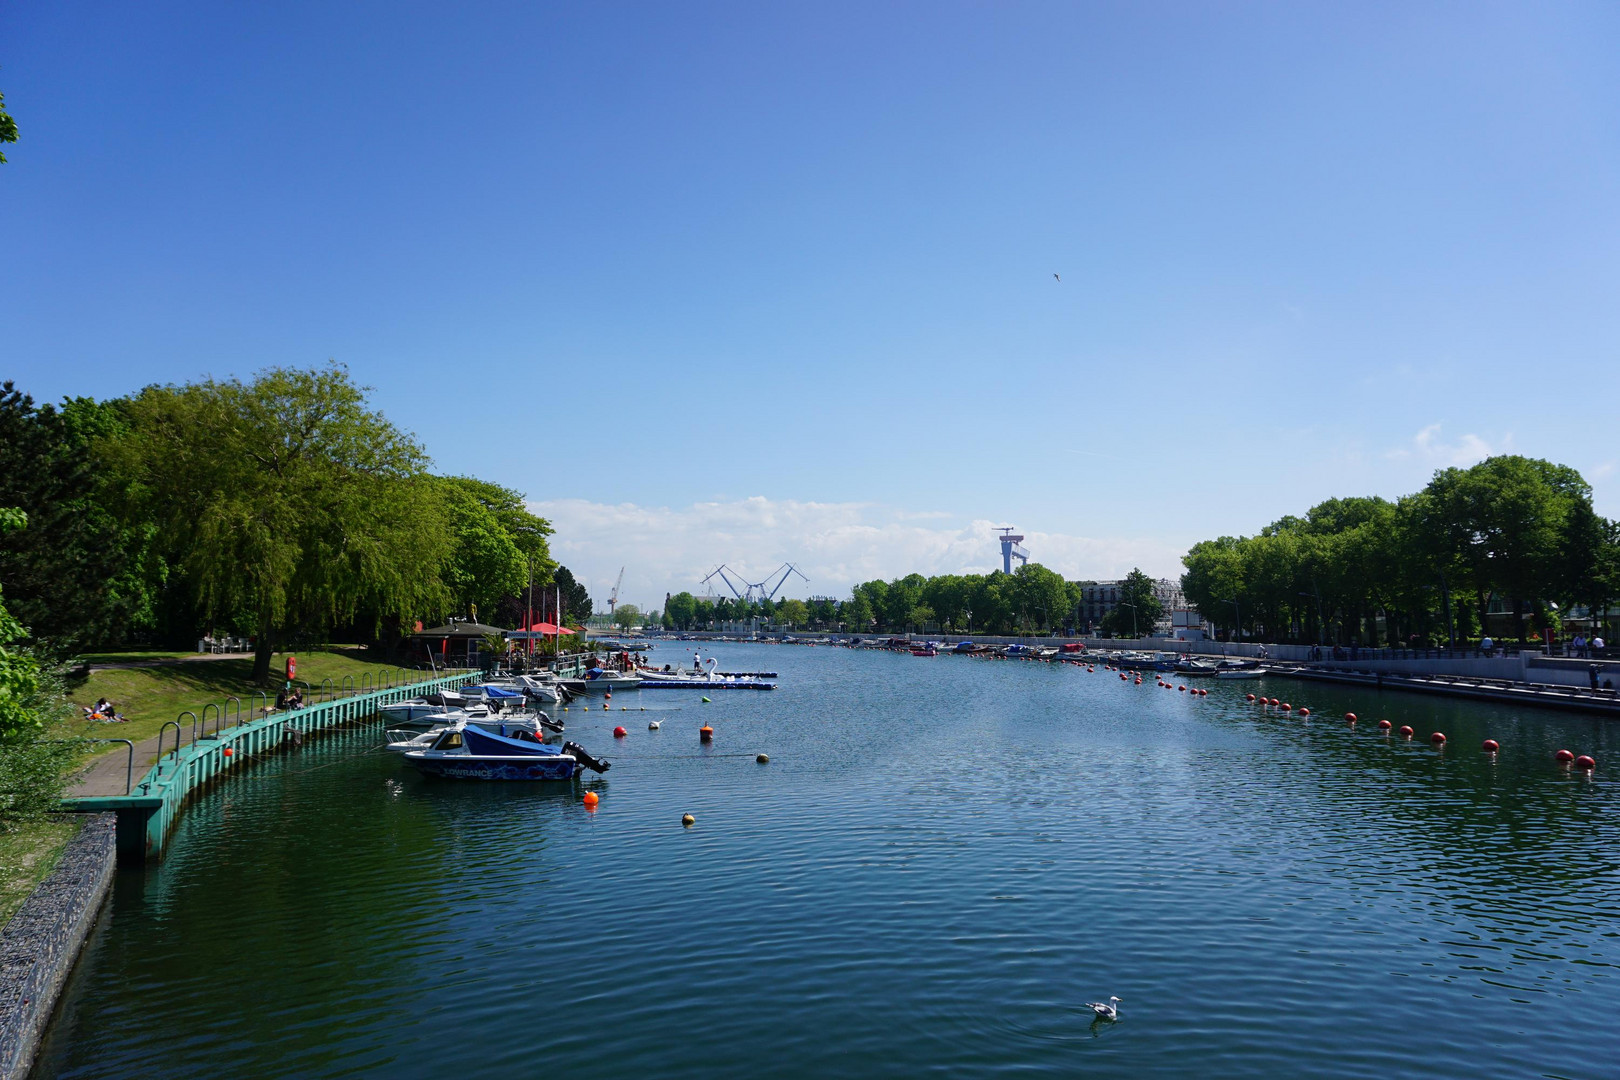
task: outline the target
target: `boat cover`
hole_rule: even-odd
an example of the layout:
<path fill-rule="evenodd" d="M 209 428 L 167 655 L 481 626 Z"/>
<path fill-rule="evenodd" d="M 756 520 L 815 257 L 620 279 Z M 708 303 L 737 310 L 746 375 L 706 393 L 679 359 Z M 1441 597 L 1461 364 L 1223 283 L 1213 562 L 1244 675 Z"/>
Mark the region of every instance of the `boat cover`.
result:
<path fill-rule="evenodd" d="M 477 686 L 465 688 L 471 690 L 481 691 L 486 697 L 496 699 L 512 699 L 524 697 L 523 692 L 496 686 Z"/>
<path fill-rule="evenodd" d="M 469 753 L 474 755 L 495 756 L 536 755 L 555 755 L 560 753 L 559 749 L 536 742 L 502 736 L 468 724 L 462 731 L 464 743 Z"/>

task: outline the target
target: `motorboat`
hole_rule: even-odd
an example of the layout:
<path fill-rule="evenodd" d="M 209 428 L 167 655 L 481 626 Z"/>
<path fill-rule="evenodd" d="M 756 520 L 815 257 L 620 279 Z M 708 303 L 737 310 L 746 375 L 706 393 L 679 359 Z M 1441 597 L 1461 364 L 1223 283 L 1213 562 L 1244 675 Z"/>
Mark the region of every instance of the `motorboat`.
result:
<path fill-rule="evenodd" d="M 915 657 L 934 657 L 938 655 L 938 649 L 931 643 L 921 645 L 914 645 L 910 650 L 910 654 Z"/>
<path fill-rule="evenodd" d="M 569 692 L 579 694 L 603 693 L 638 689 L 643 679 L 640 675 L 630 672 L 592 668 L 586 672 L 584 678 L 567 680 L 560 683 Z"/>
<path fill-rule="evenodd" d="M 1267 673 L 1266 669 L 1258 667 L 1224 667 L 1215 671 L 1213 678 L 1220 679 L 1243 680 L 1263 678 Z"/>
<path fill-rule="evenodd" d="M 610 763 L 594 758 L 573 742 L 564 743 L 561 748 L 546 745 L 531 733 L 523 732 L 507 735 L 491 733 L 477 726 L 461 724 L 442 730 L 429 748 L 408 750 L 403 755 L 406 761 L 425 775 L 461 779 L 524 781 L 529 780 L 572 780 L 583 767 L 605 773 Z"/>
<path fill-rule="evenodd" d="M 1193 677 L 1205 677 L 1215 675 L 1220 669 L 1219 664 L 1206 660 L 1185 658 L 1176 664 L 1174 671 L 1178 674 Z"/>
<path fill-rule="evenodd" d="M 449 714 L 436 718 L 447 722 L 434 724 L 424 730 L 418 727 L 392 728 L 386 731 L 387 742 L 383 749 L 395 752 L 429 748 L 446 728 L 461 725 L 472 726 L 504 735 L 513 732 L 527 732 L 535 735 L 543 742 L 550 742 L 565 731 L 564 723 L 540 713 L 507 713 L 470 717 L 459 714 Z"/>
<path fill-rule="evenodd" d="M 488 709 L 482 698 L 450 691 L 424 695 L 380 707 L 379 712 L 388 722 L 397 725 L 417 723 L 429 717 L 459 712 L 471 715 Z"/>

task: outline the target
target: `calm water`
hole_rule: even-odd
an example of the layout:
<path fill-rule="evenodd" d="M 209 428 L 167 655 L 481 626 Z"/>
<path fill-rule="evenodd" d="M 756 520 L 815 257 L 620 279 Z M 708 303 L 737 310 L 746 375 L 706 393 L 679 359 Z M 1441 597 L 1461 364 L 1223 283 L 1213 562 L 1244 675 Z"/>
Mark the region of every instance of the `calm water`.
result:
<path fill-rule="evenodd" d="M 1205 700 L 1066 666 L 765 646 L 716 646 L 723 668 L 782 672 L 773 694 L 622 693 L 614 703 L 670 709 L 656 714 L 568 712 L 570 736 L 615 761 L 592 814 L 572 786 L 427 783 L 373 750 L 379 731 L 330 739 L 251 770 L 188 811 L 160 870 L 120 875 L 113 905 L 74 977 L 36 1077 L 614 1077 L 1019 1075 L 1109 1077 L 1613 1077 L 1620 1073 L 1620 798 L 1605 769 L 1620 764 L 1620 736 L 1600 720 L 1277 681 L 1267 688 L 1319 714 L 1307 722 L 1262 716 L 1241 700 L 1254 684 L 1213 683 Z M 1377 716 L 1452 736 L 1444 752 L 1376 734 Z M 1599 757 L 1596 779 L 1576 778 L 1551 763 L 1559 746 Z M 1082 1003 L 1115 994 L 1124 999 L 1120 1024 L 1095 1024 Z M 1487 735 L 1503 743 L 1495 763 L 1476 749 Z M 718 734 L 701 750 L 695 730 L 708 719 Z M 673 642 L 653 655 L 678 662 Z"/>

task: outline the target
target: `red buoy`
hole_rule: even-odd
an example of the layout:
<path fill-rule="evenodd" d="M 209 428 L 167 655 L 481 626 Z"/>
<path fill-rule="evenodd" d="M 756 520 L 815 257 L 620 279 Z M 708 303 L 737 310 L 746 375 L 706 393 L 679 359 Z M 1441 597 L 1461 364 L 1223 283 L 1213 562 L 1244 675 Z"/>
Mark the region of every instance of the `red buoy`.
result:
<path fill-rule="evenodd" d="M 1301 707 L 1299 712 L 1302 717 L 1308 717 L 1310 714 L 1310 710 L 1306 707 Z"/>
<path fill-rule="evenodd" d="M 229 757 L 233 755 L 234 751 L 232 747 L 228 746 L 223 748 L 223 754 L 225 757 Z"/>
<path fill-rule="evenodd" d="M 1483 751 L 1490 753 L 1495 753 L 1499 751 L 1500 747 L 1499 743 L 1493 739 L 1486 739 L 1483 743 Z"/>
<path fill-rule="evenodd" d="M 1280 706 L 1283 711 L 1291 711 L 1292 707 L 1291 704 L 1285 702 Z"/>
<path fill-rule="evenodd" d="M 1251 693 L 1245 696 L 1249 702 L 1254 702 L 1257 696 Z"/>
<path fill-rule="evenodd" d="M 1183 685 L 1178 685 L 1176 689 L 1180 692 L 1185 692 L 1187 688 Z"/>
<path fill-rule="evenodd" d="M 1274 707 L 1279 705 L 1280 703 L 1279 699 L 1275 698 L 1269 698 L 1269 704 Z"/>
<path fill-rule="evenodd" d="M 1570 751 L 1566 749 L 1560 749 L 1555 754 L 1555 760 L 1561 763 L 1568 763 L 1574 760 L 1575 755 Z"/>
<path fill-rule="evenodd" d="M 1444 744 L 1447 740 L 1446 735 L 1442 732 L 1435 732 L 1431 734 L 1430 739 L 1431 743 L 1438 745 Z"/>
<path fill-rule="evenodd" d="M 1377 725 L 1381 730 L 1388 731 L 1392 726 L 1391 722 L 1386 719 L 1382 719 L 1377 722 Z"/>
<path fill-rule="evenodd" d="M 622 738 L 627 736 L 627 731 L 625 727 L 621 726 L 616 726 L 613 731 L 613 736 L 616 738 Z"/>
<path fill-rule="evenodd" d="M 1414 734 L 1414 729 L 1410 726 L 1404 725 L 1399 728 L 1399 734 L 1406 738 L 1410 739 Z"/>
<path fill-rule="evenodd" d="M 1581 755 L 1574 760 L 1574 767 L 1579 770 L 1586 771 L 1591 771 L 1595 769 L 1595 759 L 1587 755 Z"/>
<path fill-rule="evenodd" d="M 1358 720 L 1357 716 L 1353 713 L 1346 713 L 1345 716 L 1346 721 L 1353 724 Z"/>

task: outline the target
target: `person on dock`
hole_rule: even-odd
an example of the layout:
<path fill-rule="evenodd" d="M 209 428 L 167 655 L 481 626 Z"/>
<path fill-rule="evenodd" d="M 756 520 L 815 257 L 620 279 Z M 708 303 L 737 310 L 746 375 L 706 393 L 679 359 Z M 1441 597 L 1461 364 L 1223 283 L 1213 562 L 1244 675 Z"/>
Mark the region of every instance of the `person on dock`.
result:
<path fill-rule="evenodd" d="M 1589 664 L 1588 668 L 1589 678 L 1591 689 L 1596 690 L 1599 688 L 1599 680 L 1598 675 L 1599 669 L 1597 664 Z"/>

